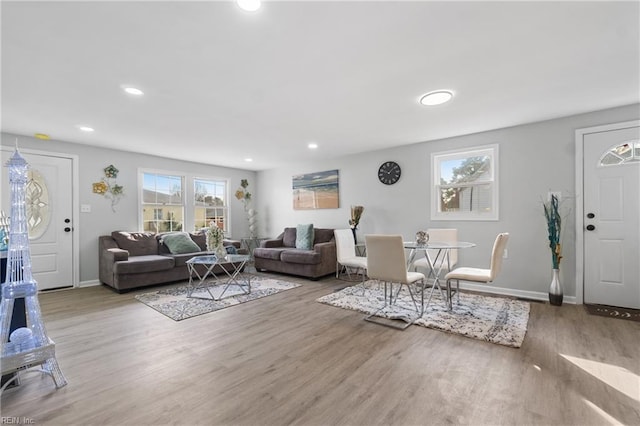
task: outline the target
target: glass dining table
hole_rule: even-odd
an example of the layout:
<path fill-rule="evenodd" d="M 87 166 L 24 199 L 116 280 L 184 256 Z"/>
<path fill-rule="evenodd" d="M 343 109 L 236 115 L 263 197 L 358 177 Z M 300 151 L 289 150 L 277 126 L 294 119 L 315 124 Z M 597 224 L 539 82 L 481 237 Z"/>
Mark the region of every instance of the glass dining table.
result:
<path fill-rule="evenodd" d="M 447 299 L 447 292 L 443 291 L 440 285 L 440 281 L 444 279 L 443 271 L 451 271 L 450 258 L 451 250 L 458 249 L 463 249 L 475 247 L 476 243 L 462 241 L 448 242 L 439 242 L 435 241 L 424 244 L 409 241 L 404 243 L 404 248 L 410 250 L 406 268 L 410 269 L 419 253 L 423 252 L 429 266 L 429 270 L 425 277 L 427 283 L 431 282 L 431 291 L 425 306 L 422 307 L 424 311 L 429 305 L 436 287 L 440 292 L 445 302 L 449 310 L 451 305 Z"/>

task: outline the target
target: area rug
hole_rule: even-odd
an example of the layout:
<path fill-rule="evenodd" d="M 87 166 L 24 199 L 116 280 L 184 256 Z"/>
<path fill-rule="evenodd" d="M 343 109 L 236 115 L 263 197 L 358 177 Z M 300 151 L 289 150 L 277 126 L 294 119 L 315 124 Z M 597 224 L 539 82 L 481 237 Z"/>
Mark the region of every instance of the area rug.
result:
<path fill-rule="evenodd" d="M 487 296 L 465 293 L 460 293 L 460 303 L 456 305 L 454 296 L 454 310 L 449 312 L 440 294 L 436 289 L 432 300 L 422 317 L 419 318 L 413 307 L 413 302 L 404 285 L 396 303 L 375 314 L 379 316 L 396 320 L 402 320 L 413 324 L 506 346 L 517 348 L 521 346 L 526 333 L 530 309 L 529 303 L 508 298 Z M 346 309 L 354 310 L 367 314 L 372 314 L 384 306 L 384 289 L 373 281 L 366 281 L 364 295 L 361 285 L 355 285 L 317 299 L 318 302 Z M 427 289 L 426 298 L 430 289 Z"/>
<path fill-rule="evenodd" d="M 630 320 L 640 322 L 640 310 L 627 308 L 615 307 L 603 305 L 597 305 L 585 304 L 584 306 L 589 314 L 594 315 L 622 319 Z"/>
<path fill-rule="evenodd" d="M 258 299 L 301 286 L 299 284 L 263 277 L 251 277 L 251 293 L 243 294 L 237 286 L 232 286 L 226 291 L 222 300 L 216 301 L 204 298 L 209 296 L 205 289 L 200 289 L 191 296 L 198 296 L 187 298 L 188 286 L 184 285 L 142 294 L 134 296 L 137 300 L 174 320 L 179 321 Z M 222 291 L 221 286 L 209 287 L 216 299 Z"/>

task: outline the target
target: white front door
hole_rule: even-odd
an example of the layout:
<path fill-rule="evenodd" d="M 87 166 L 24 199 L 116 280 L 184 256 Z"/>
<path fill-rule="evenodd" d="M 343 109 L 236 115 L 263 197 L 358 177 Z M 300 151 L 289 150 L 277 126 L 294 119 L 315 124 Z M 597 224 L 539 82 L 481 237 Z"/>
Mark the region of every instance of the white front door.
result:
<path fill-rule="evenodd" d="M 640 127 L 636 124 L 616 129 L 587 133 L 583 135 L 584 163 L 584 203 L 583 207 L 584 251 L 584 302 L 594 304 L 640 309 L 640 256 L 639 252 L 640 238 Z"/>
<path fill-rule="evenodd" d="M 73 286 L 73 201 L 72 159 L 61 157 L 20 152 L 30 166 L 29 179 L 26 190 L 26 205 L 33 276 L 41 290 Z M 10 213 L 10 188 L 6 163 L 13 154 L 14 150 L 3 147 L 1 156 L 2 164 L 1 170 L 2 174 L 1 185 L 2 191 L 0 207 L 8 217 Z"/>

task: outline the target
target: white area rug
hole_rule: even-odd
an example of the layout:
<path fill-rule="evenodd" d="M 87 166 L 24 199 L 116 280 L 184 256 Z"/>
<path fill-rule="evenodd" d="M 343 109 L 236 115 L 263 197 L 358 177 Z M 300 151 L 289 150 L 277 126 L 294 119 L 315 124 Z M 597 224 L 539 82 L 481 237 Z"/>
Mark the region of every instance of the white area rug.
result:
<path fill-rule="evenodd" d="M 516 348 L 520 347 L 525 337 L 530 309 L 529 303 L 508 298 L 483 296 L 474 294 L 460 293 L 460 305 L 454 303 L 452 311 L 448 311 L 445 303 L 437 290 L 423 316 L 419 318 L 413 307 L 413 301 L 404 285 L 396 304 L 387 307 L 376 315 L 391 319 L 400 319 L 417 325 Z M 374 281 L 367 281 L 364 295 L 360 284 L 352 286 L 320 298 L 316 301 L 341 308 L 354 310 L 371 315 L 384 305 L 384 293 L 383 286 Z M 428 298 L 429 287 L 425 294 L 425 302 Z"/>
<path fill-rule="evenodd" d="M 187 299 L 188 285 L 164 289 L 135 296 L 137 300 L 176 321 L 180 321 L 189 318 L 268 296 L 301 286 L 299 284 L 262 277 L 253 276 L 251 280 L 251 294 L 243 294 L 237 286 L 232 286 L 226 291 L 222 300 L 217 301 L 193 297 Z M 210 288 L 212 294 L 217 298 L 220 294 L 223 287 L 217 286 Z M 206 290 L 201 288 L 192 296 L 210 297 Z"/>

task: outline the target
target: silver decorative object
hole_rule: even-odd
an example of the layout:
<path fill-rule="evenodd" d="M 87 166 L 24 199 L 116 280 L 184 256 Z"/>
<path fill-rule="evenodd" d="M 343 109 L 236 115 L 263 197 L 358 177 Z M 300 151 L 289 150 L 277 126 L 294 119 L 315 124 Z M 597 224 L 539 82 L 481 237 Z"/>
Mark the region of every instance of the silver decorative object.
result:
<path fill-rule="evenodd" d="M 2 375 L 40 365 L 41 371 L 51 376 L 57 388 L 65 386 L 67 382 L 58 365 L 55 355 L 55 344 L 47 335 L 42 319 L 37 292 L 37 282 L 33 279 L 31 263 L 26 206 L 26 192 L 29 165 L 16 148 L 14 155 L 7 163 L 9 170 L 9 180 L 11 192 L 11 203 L 9 237 L 6 279 L 2 286 L 2 301 L 0 305 L 0 338 L 2 343 L 1 362 Z M 16 298 L 24 298 L 27 322 L 27 327 L 17 329 L 10 335 L 10 326 L 13 313 L 14 303 Z M 2 390 L 13 381 L 17 379 L 17 374 L 3 386 Z"/>
<path fill-rule="evenodd" d="M 429 239 L 429 234 L 425 231 L 418 231 L 416 234 L 416 244 L 421 245 L 425 245 L 428 243 Z"/>

